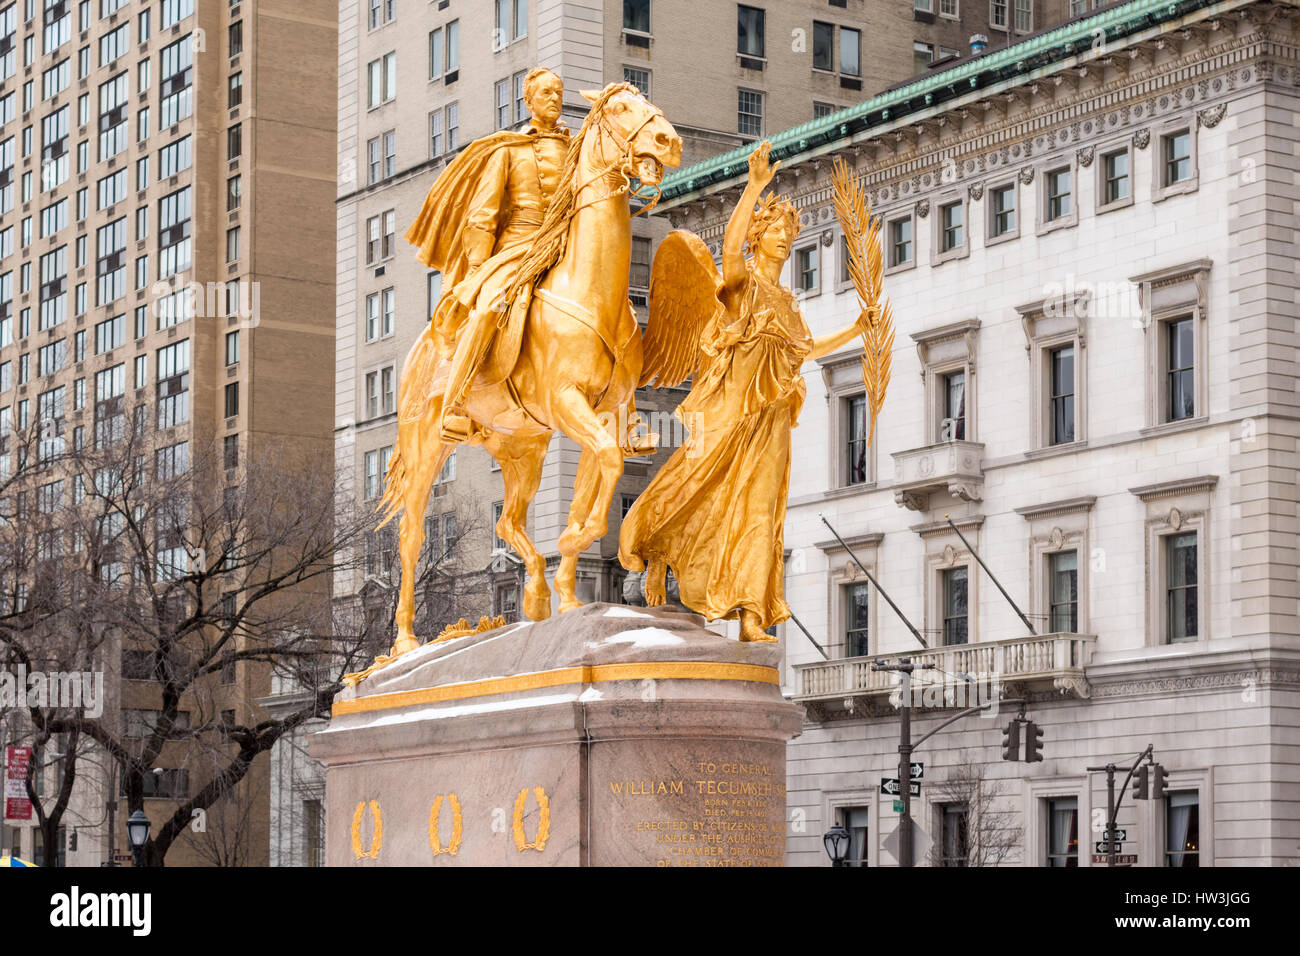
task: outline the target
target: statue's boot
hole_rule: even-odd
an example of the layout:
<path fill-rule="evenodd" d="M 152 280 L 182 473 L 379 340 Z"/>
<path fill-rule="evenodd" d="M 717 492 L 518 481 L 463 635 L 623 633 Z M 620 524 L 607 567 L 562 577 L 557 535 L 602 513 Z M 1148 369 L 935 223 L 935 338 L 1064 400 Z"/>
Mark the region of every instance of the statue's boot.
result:
<path fill-rule="evenodd" d="M 496 325 L 491 314 L 474 311 L 463 329 L 449 370 L 440 425 L 440 438 L 443 442 L 457 444 L 468 441 L 475 429 L 475 423 L 465 410 L 464 403 L 469 387 L 492 340 Z"/>

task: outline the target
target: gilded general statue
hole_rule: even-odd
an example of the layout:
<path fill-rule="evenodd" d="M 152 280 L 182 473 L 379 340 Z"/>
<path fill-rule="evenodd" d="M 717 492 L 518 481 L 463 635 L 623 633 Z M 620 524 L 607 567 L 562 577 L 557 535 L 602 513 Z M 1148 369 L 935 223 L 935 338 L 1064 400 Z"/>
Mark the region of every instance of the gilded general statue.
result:
<path fill-rule="evenodd" d="M 522 607 L 529 617 L 539 621 L 551 612 L 544 560 L 526 533 L 527 506 L 537 489 L 548 444 L 557 429 L 582 447 L 568 523 L 557 544 L 562 558 L 554 580 L 562 611 L 576 607 L 576 557 L 606 532 L 608 510 L 626 456 L 649 451 L 626 434 L 614 434 L 607 423 L 632 421 L 633 393 L 644 372 L 640 330 L 628 298 L 631 233 L 630 194 L 655 194 L 665 167 L 680 164 L 682 143 L 671 123 L 630 84 L 618 83 L 581 94 L 591 106 L 580 131 L 570 138 L 559 124 L 563 87 L 555 73 L 535 69 L 526 88 L 532 122 L 527 132 L 501 132 L 472 143 L 439 175 L 407 236 L 423 264 L 444 274 L 444 291 L 430 322 L 405 360 L 399 385 L 397 446 L 389 464 L 382 504 L 386 522 L 401 512 L 399 543 L 401 575 L 394 654 L 419 646 L 413 631 L 415 566 L 424 540 L 424 511 L 433 481 L 458 443 L 481 444 L 501 465 L 506 497 L 496 531 L 525 562 L 528 578 Z"/>

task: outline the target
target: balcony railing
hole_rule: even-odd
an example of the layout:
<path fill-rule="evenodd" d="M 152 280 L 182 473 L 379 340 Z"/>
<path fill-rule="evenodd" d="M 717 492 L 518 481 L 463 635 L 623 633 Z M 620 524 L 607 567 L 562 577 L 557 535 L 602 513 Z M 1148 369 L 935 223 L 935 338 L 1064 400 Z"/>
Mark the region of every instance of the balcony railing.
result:
<path fill-rule="evenodd" d="M 1054 633 L 867 657 L 857 657 L 796 665 L 796 701 L 834 700 L 865 696 L 886 696 L 897 690 L 898 680 L 896 673 L 871 670 L 875 660 L 896 661 L 907 656 L 920 666 L 933 665 L 933 669 L 916 671 L 913 684 L 954 687 L 974 681 L 1024 684 L 1046 681 L 1065 692 L 1086 696 L 1084 672 L 1096 640 L 1095 636 L 1072 633 Z"/>

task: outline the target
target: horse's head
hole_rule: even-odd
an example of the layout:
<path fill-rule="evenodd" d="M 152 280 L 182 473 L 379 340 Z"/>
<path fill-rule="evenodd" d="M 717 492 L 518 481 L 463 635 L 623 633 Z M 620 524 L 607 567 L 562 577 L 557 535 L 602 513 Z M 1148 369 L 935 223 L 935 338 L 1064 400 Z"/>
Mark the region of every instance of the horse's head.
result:
<path fill-rule="evenodd" d="M 677 167 L 682 159 L 682 140 L 660 110 L 648 101 L 630 83 L 609 84 L 603 91 L 582 91 L 582 96 L 593 104 L 593 111 L 599 111 L 596 120 L 602 130 L 610 135 L 601 138 L 599 160 L 604 164 L 629 166 L 633 174 L 645 185 L 656 185 L 662 180 L 664 167 Z"/>

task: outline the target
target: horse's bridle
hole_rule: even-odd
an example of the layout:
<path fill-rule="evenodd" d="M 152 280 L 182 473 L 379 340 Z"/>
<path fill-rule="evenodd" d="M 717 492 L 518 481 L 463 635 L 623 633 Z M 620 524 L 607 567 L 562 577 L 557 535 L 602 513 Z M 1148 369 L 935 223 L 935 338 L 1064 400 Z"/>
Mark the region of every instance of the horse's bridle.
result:
<path fill-rule="evenodd" d="M 604 195 L 575 206 L 571 212 L 575 213 L 586 207 L 621 195 L 628 194 L 647 201 L 646 205 L 632 215 L 632 219 L 651 210 L 659 200 L 661 192 L 658 186 L 641 184 L 636 190 L 631 190 L 631 180 L 636 177 L 635 139 L 646 126 L 657 118 L 664 118 L 663 111 L 647 102 L 651 107 L 651 112 L 632 132 L 629 136 L 625 137 L 610 123 L 603 110 L 597 117 L 597 135 L 608 135 L 622 152 L 622 158 L 613 162 L 575 190 L 575 198 L 588 187 L 614 172 L 618 173 L 624 182 L 620 187 Z"/>

